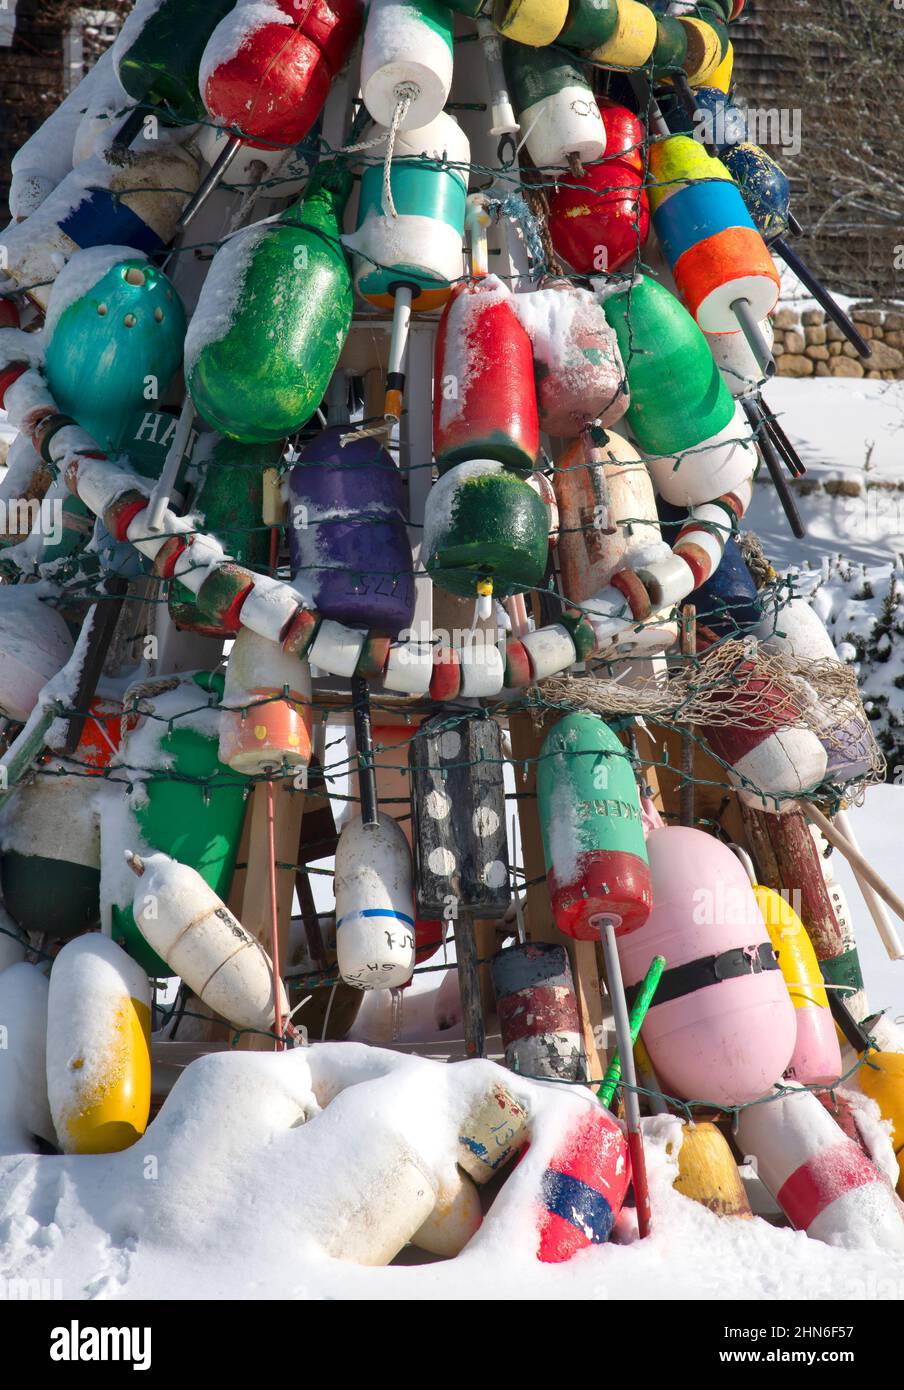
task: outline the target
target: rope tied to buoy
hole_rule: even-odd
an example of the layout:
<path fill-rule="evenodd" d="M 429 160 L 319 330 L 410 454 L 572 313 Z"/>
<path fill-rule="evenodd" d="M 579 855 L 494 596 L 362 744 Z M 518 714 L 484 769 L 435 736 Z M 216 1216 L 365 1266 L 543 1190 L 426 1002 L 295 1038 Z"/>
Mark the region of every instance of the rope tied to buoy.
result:
<path fill-rule="evenodd" d="M 386 150 L 384 158 L 381 208 L 384 215 L 393 219 L 398 217 L 392 194 L 391 183 L 391 167 L 397 135 L 412 103 L 420 94 L 420 88 L 413 82 L 402 82 L 395 89 L 396 103 L 386 140 Z"/>

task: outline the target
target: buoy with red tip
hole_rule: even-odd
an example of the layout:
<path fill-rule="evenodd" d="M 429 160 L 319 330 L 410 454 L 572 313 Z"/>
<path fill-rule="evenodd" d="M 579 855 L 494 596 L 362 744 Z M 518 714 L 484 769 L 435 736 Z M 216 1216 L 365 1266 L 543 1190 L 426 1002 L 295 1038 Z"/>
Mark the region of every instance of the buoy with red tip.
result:
<path fill-rule="evenodd" d="M 337 955 L 340 974 L 347 983 L 361 990 L 392 988 L 405 984 L 413 973 L 415 958 L 414 903 L 411 852 L 399 823 L 386 813 L 378 812 L 376 824 L 366 824 L 362 817 L 355 817 L 344 826 L 336 849 L 335 874 Z"/>
<path fill-rule="evenodd" d="M 308 766 L 311 752 L 311 680 L 308 662 L 282 653 L 279 645 L 245 628 L 240 628 L 227 663 L 219 739 L 220 762 L 246 775 L 259 775 L 278 768 Z"/>
<path fill-rule="evenodd" d="M 133 913 L 139 929 L 152 949 L 179 975 L 199 999 L 236 1027 L 269 1032 L 275 1023 L 273 963 L 259 941 L 244 928 L 196 871 L 160 853 L 143 858 L 126 850 L 126 859 L 138 879 L 134 890 Z M 290 1012 L 281 979 L 278 983 L 280 1015 L 283 1019 Z"/>
<path fill-rule="evenodd" d="M 847 1137 L 813 1093 L 796 1087 L 766 1103 L 746 1108 L 740 1113 L 737 1141 L 743 1153 L 756 1157 L 758 1174 L 794 1227 L 827 1244 L 850 1249 L 871 1249 L 897 1253 L 904 1251 L 904 1223 L 892 1189 L 874 1163 Z"/>
<path fill-rule="evenodd" d="M 633 933 L 647 920 L 652 904 L 652 887 L 637 787 L 627 750 L 604 721 L 591 713 L 569 713 L 551 729 L 541 749 L 537 780 L 539 808 L 548 880 L 556 926 L 568 936 L 583 940 L 599 940 L 601 921 L 612 920 L 619 934 Z"/>
<path fill-rule="evenodd" d="M 131 1146 L 141 1137 L 148 1123 L 151 1095 L 150 1025 L 151 994 L 149 980 L 140 966 L 109 938 L 99 933 L 90 933 L 67 943 L 55 958 L 51 972 L 48 1002 L 47 1059 L 48 1098 L 59 1142 L 65 1153 L 113 1153 Z"/>
<path fill-rule="evenodd" d="M 664 1091 L 684 1098 L 734 1106 L 759 1098 L 784 1074 L 796 1043 L 795 1013 L 764 922 L 744 869 L 728 848 L 700 830 L 682 827 L 656 829 L 647 837 L 653 904 L 647 923 L 618 943 L 627 993 L 640 984 L 651 959 L 660 953 L 668 962 L 643 1025 L 642 1037 Z"/>
<path fill-rule="evenodd" d="M 621 1129 L 607 1110 L 599 1104 L 578 1120 L 551 1159 L 541 1181 L 538 1256 L 543 1263 L 561 1263 L 570 1259 L 581 1250 L 607 1241 L 624 1201 L 631 1175 L 627 1144 Z"/>

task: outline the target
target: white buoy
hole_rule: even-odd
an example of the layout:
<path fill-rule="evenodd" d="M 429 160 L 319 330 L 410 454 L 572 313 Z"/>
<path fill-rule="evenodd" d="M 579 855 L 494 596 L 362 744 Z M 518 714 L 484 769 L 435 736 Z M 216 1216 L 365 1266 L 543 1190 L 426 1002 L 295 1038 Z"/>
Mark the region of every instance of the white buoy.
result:
<path fill-rule="evenodd" d="M 732 420 L 714 435 L 677 455 L 662 455 L 646 458 L 657 491 L 666 501 L 678 506 L 694 507 L 734 491 L 754 475 L 759 465 L 759 460 L 742 407 L 738 402 Z"/>
<path fill-rule="evenodd" d="M 322 619 L 307 656 L 311 664 L 333 675 L 348 678 L 353 676 L 367 638 L 366 632 L 348 627 L 331 619 Z"/>
<path fill-rule="evenodd" d="M 573 641 L 567 629 L 560 624 L 552 624 L 531 633 L 524 633 L 520 639 L 528 654 L 533 682 L 537 682 L 567 669 L 578 659 Z"/>
<path fill-rule="evenodd" d="M 22 962 L 11 965 L 0 974 L 0 1081 L 0 1150 L 6 1153 L 34 1152 L 34 1135 L 56 1146 L 57 1140 L 47 1097 L 45 1054 L 47 1026 L 48 984 L 46 977 L 33 965 Z"/>
<path fill-rule="evenodd" d="M 408 104 L 399 124 L 401 131 L 425 126 L 441 113 L 451 90 L 453 64 L 451 15 L 446 30 L 442 32 L 436 22 L 429 22 L 412 0 L 371 0 L 365 26 L 360 75 L 361 89 L 365 105 L 375 121 L 387 126 L 391 124 L 401 98 L 408 97 Z M 434 6 L 432 13 L 439 16 L 442 7 Z"/>
<path fill-rule="evenodd" d="M 743 332 L 706 333 L 705 337 L 725 383 L 732 395 L 739 398 L 749 394 L 766 381 L 760 365 L 753 353 Z M 774 341 L 774 331 L 770 320 L 766 319 L 759 323 L 760 331 L 770 352 Z"/>
<path fill-rule="evenodd" d="M 361 990 L 402 986 L 412 977 L 415 958 L 411 852 L 404 834 L 395 819 L 380 811 L 377 825 L 366 825 L 359 816 L 348 822 L 340 835 L 335 858 L 336 931 L 338 963 L 343 980 Z"/>
<path fill-rule="evenodd" d="M 794 1086 L 788 1095 L 741 1111 L 737 1138 L 743 1154 L 756 1156 L 758 1174 L 795 1228 L 825 1243 L 852 1249 L 878 1249 L 890 1252 L 904 1252 L 904 1225 L 894 1193 L 878 1169 L 853 1140 L 847 1137 L 812 1092 Z"/>
<path fill-rule="evenodd" d="M 447 1258 L 455 1258 L 481 1226 L 482 1212 L 477 1186 L 465 1173 L 456 1168 L 450 1177 L 439 1183 L 436 1202 L 432 1212 L 411 1238 L 411 1244 L 422 1250 Z"/>
<path fill-rule="evenodd" d="M 36 594 L 34 585 L 4 585 L 0 591 L 0 712 L 19 722 L 25 722 L 34 708 L 41 690 L 45 683 L 60 670 L 72 654 L 73 642 L 63 618 Z"/>
<path fill-rule="evenodd" d="M 138 875 L 132 906 L 136 923 L 149 944 L 204 1003 L 238 1028 L 270 1030 L 274 1022 L 274 994 L 272 962 L 261 944 L 243 927 L 196 871 L 160 853 L 143 858 L 126 854 L 132 868 Z M 280 980 L 281 1017 L 288 1015 L 288 1003 Z"/>

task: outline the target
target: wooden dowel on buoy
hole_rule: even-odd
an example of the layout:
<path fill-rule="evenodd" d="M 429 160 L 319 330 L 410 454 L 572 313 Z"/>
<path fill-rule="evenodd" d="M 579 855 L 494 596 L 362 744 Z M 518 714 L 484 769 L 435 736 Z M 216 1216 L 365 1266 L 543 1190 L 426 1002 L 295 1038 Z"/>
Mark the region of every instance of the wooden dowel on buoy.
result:
<path fill-rule="evenodd" d="M 826 840 L 836 848 L 846 859 L 853 869 L 860 873 L 865 881 L 892 910 L 900 920 L 904 922 L 904 902 L 889 886 L 863 856 L 818 809 L 808 803 L 803 803 L 804 814 L 820 829 Z"/>
<path fill-rule="evenodd" d="M 273 979 L 275 1051 L 284 1051 L 282 1012 L 281 1007 L 278 895 L 276 873 L 276 849 L 274 791 L 272 778 L 267 779 L 267 789 L 268 880 L 271 927 L 271 953 Z"/>
<path fill-rule="evenodd" d="M 682 780 L 680 790 L 680 822 L 682 826 L 693 827 L 695 811 L 694 763 L 695 759 L 695 739 L 692 731 L 687 728 L 682 731 L 681 740 L 681 764 Z M 696 607 L 692 604 L 684 604 L 681 610 L 681 654 L 687 661 L 696 657 Z"/>
<path fill-rule="evenodd" d="M 904 946 L 899 937 L 884 905 L 859 870 L 853 869 L 854 876 L 866 906 L 873 920 L 890 960 L 904 959 Z M 834 819 L 836 826 L 858 853 L 862 853 L 846 811 L 839 811 Z"/>

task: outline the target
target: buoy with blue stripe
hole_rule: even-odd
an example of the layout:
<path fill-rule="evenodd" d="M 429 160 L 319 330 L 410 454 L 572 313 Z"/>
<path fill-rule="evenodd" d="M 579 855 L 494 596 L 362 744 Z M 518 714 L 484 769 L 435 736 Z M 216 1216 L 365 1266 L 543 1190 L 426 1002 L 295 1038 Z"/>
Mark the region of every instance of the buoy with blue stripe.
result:
<path fill-rule="evenodd" d="M 397 133 L 386 130 L 384 138 L 369 150 L 372 159 L 361 176 L 357 230 L 342 239 L 353 253 L 354 288 L 369 304 L 393 312 L 384 415 L 389 422 L 400 419 L 404 382 L 404 365 L 411 311 L 428 312 L 444 305 L 463 272 L 463 244 L 470 145 L 454 117 L 440 110 L 429 124 Z M 389 177 L 385 178 L 384 162 L 389 159 Z"/>
<path fill-rule="evenodd" d="M 581 1250 L 606 1242 L 623 1204 L 630 1178 L 630 1165 L 627 1144 L 621 1129 L 606 1109 L 598 1104 L 578 1121 L 550 1161 L 541 1181 L 538 1257 L 543 1263 L 560 1263 L 568 1260 Z"/>
<path fill-rule="evenodd" d="M 73 417 L 103 449 L 116 450 L 124 444 L 137 413 L 148 407 L 148 386 L 160 400 L 181 362 L 186 319 L 181 299 L 166 274 L 127 247 L 109 246 L 77 252 L 61 272 L 50 295 L 45 326 L 44 374 L 60 411 Z"/>
<path fill-rule="evenodd" d="M 682 299 L 702 330 L 718 333 L 743 332 L 762 367 L 772 375 L 771 356 L 757 325 L 774 310 L 781 282 L 773 260 L 744 203 L 744 199 L 729 170 L 719 160 L 707 154 L 702 144 L 690 136 L 676 135 L 650 146 L 650 170 L 653 181 L 649 194 L 654 226 Z"/>
<path fill-rule="evenodd" d="M 412 855 L 403 831 L 393 817 L 378 811 L 375 824 L 367 824 L 359 816 L 348 822 L 340 834 L 335 860 L 336 930 L 338 965 L 341 976 L 350 986 L 363 990 L 401 987 L 412 977 L 415 961 Z"/>
<path fill-rule="evenodd" d="M 183 206 L 198 186 L 199 172 L 195 160 L 181 147 L 161 142 L 155 148 L 104 151 L 80 163 L 27 219 L 3 233 L 7 259 L 5 272 L 42 310 L 46 310 L 52 285 L 63 266 L 79 249 L 117 244 L 151 255 L 162 250 L 174 236 Z"/>

